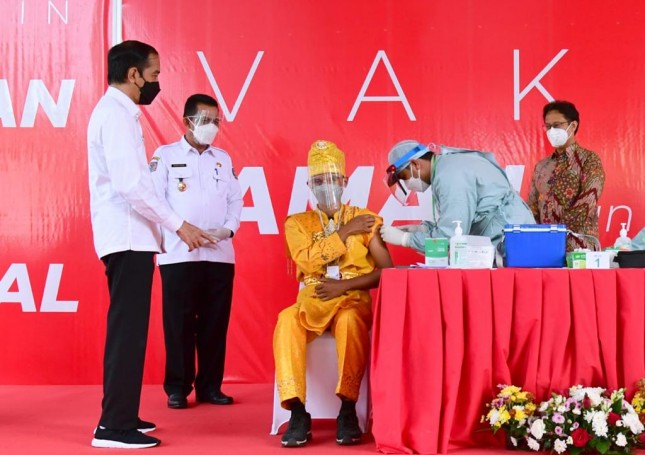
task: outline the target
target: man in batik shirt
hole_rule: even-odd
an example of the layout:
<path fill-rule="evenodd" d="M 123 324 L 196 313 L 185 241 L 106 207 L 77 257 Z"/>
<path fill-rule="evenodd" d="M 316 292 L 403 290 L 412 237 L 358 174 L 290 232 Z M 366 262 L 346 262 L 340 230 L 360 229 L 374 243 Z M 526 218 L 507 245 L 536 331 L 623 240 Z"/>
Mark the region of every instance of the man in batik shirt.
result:
<path fill-rule="evenodd" d="M 344 154 L 332 142 L 318 141 L 311 146 L 308 157 L 308 184 L 318 202 L 317 209 L 292 215 L 285 221 L 285 235 L 289 253 L 297 268 L 297 279 L 304 284 L 298 294 L 296 303 L 280 312 L 275 330 L 273 345 L 276 368 L 276 379 L 282 407 L 292 410 L 288 428 L 282 439 L 282 446 L 295 447 L 305 445 L 311 435 L 311 417 L 305 410 L 306 390 L 306 344 L 329 329 L 336 340 L 339 376 L 336 392 L 342 403 L 337 421 L 337 443 L 342 445 L 358 443 L 361 437 L 355 407 L 369 352 L 369 331 L 372 319 L 369 289 L 377 286 L 380 276 L 380 269 L 393 266 L 389 254 L 379 235 L 375 235 L 382 223 L 382 219 L 369 210 L 341 204 L 340 198 L 347 183 Z"/>
<path fill-rule="evenodd" d="M 572 103 L 565 101 L 555 101 L 546 105 L 543 110 L 544 126 L 548 140 L 555 149 L 551 155 L 537 163 L 532 180 L 528 203 L 538 223 L 545 224 L 565 224 L 567 228 L 578 235 L 569 235 L 567 239 L 567 252 L 579 248 L 596 249 L 598 234 L 598 201 L 602 192 L 605 176 L 601 161 L 597 154 L 581 147 L 576 140 L 580 120 L 578 111 Z"/>

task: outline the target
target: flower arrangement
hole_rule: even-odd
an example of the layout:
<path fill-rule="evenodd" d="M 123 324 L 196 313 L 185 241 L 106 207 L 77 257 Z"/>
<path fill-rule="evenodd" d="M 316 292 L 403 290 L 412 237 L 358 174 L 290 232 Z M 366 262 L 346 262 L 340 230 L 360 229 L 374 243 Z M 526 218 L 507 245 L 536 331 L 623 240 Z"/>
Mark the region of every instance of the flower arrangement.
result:
<path fill-rule="evenodd" d="M 482 422 L 488 421 L 494 433 L 503 428 L 512 446 L 517 447 L 519 441 L 523 441 L 527 434 L 528 428 L 526 424 L 528 420 L 534 413 L 537 407 L 534 402 L 534 398 L 531 393 L 524 391 L 519 387 L 508 385 L 497 385 L 500 390 L 496 397 L 491 403 L 486 405 L 491 409 L 486 416 L 482 416 Z"/>
<path fill-rule="evenodd" d="M 627 454 L 645 440 L 645 428 L 641 413 L 645 410 L 645 381 L 642 381 L 639 390 L 630 404 L 625 398 L 625 390 L 621 389 L 609 392 L 602 388 L 585 387 L 577 385 L 562 393 L 553 393 L 550 399 L 541 403 L 531 415 L 527 415 L 523 421 L 516 421 L 503 413 L 510 408 L 502 403 L 500 396 L 504 390 L 513 392 L 522 390 L 514 386 L 504 386 L 498 397 L 489 404 L 491 411 L 481 421 L 488 421 L 494 433 L 502 427 L 516 440 L 514 445 L 534 450 L 556 451 L 559 455 L 567 451 L 574 455 L 584 452 L 596 452 L 602 454 Z"/>
<path fill-rule="evenodd" d="M 642 423 L 645 424 L 645 379 L 641 379 L 638 384 L 638 389 L 633 398 L 631 404 L 635 411 L 639 416 Z"/>
<path fill-rule="evenodd" d="M 645 425 L 645 378 L 638 382 L 638 389 L 633 398 L 631 404 L 635 412 L 638 414 L 640 422 Z M 645 431 L 641 433 L 639 440 L 639 445 L 641 448 L 645 448 Z"/>

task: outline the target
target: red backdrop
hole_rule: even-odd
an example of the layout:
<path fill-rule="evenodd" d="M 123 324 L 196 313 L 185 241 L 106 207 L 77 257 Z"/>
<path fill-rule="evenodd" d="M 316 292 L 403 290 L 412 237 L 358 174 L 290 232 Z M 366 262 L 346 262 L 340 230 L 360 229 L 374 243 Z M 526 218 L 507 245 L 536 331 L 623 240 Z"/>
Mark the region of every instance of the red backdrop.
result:
<path fill-rule="evenodd" d="M 404 138 L 493 151 L 502 165 L 509 166 L 525 199 L 534 164 L 550 151 L 540 127 L 542 106 L 552 97 L 573 100 L 581 112 L 579 143 L 601 155 L 607 175 L 600 211 L 601 241 L 605 247 L 617 237 L 621 222 L 629 221 L 632 235 L 645 224 L 642 177 L 645 110 L 645 42 L 642 1 L 628 0 L 613 5 L 597 1 L 499 1 L 494 4 L 460 0 L 351 2 L 332 0 L 323 3 L 286 0 L 187 3 L 123 0 L 122 38 L 147 41 L 161 54 L 161 94 L 143 115 L 148 154 L 160 144 L 177 140 L 182 133 L 180 118 L 186 96 L 199 91 L 217 96 L 227 120 L 215 144 L 230 152 L 245 190 L 244 220 L 236 238 L 237 270 L 226 372 L 227 380 L 255 382 L 272 381 L 271 335 L 278 310 L 294 302 L 297 286 L 287 271 L 282 225 L 287 213 L 304 210 L 307 196 L 302 180 L 308 147 L 315 139 L 332 139 L 346 152 L 352 202 L 380 212 L 388 222 L 420 216 L 421 208 L 402 209 L 391 200 L 382 181 L 388 147 Z M 89 113 L 105 89 L 105 55 L 112 42 L 111 15 L 114 5 L 108 0 L 18 0 L 2 7 L 0 18 L 0 169 L 0 384 L 99 383 L 108 299 L 103 267 L 93 251 L 89 213 L 85 135 Z M 145 378 L 148 383 L 162 381 L 163 359 L 159 282 L 154 288 L 150 338 Z M 396 263 L 416 262 L 417 255 L 392 247 Z"/>

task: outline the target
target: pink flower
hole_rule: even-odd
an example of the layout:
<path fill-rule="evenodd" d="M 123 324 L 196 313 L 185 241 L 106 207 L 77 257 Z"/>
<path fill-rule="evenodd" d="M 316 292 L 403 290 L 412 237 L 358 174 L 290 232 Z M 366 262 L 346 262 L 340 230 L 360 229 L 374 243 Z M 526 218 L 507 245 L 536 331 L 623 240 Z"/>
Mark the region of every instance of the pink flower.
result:
<path fill-rule="evenodd" d="M 571 430 L 575 430 L 579 427 L 579 423 L 578 422 L 574 422 L 571 427 Z"/>
<path fill-rule="evenodd" d="M 558 426 L 556 426 L 554 430 L 557 435 L 560 436 L 563 434 L 563 430 L 562 427 Z"/>
<path fill-rule="evenodd" d="M 558 413 L 555 413 L 552 418 L 552 420 L 555 424 L 556 423 L 560 424 L 565 422 L 565 419 L 563 415 Z"/>

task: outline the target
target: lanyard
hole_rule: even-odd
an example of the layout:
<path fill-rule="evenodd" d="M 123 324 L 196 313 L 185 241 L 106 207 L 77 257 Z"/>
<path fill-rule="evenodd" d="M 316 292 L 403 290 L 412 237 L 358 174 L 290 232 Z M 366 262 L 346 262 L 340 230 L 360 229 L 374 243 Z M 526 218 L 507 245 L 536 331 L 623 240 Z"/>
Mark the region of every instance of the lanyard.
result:
<path fill-rule="evenodd" d="M 322 216 L 322 211 L 318 208 L 318 213 L 321 225 L 325 238 L 329 236 L 338 231 L 342 224 L 343 207 L 341 203 L 338 219 L 338 225 L 334 224 L 333 217 L 329 218 L 329 223 L 325 227 Z M 325 274 L 326 277 L 334 279 L 340 279 L 341 276 L 339 267 L 340 257 L 327 264 L 327 271 Z"/>
<path fill-rule="evenodd" d="M 432 203 L 432 210 L 434 223 L 437 223 L 436 208 L 436 198 L 434 192 L 434 182 L 436 170 L 436 162 L 437 156 L 436 154 L 432 156 L 431 163 L 431 182 L 430 182 L 433 188 Z"/>

